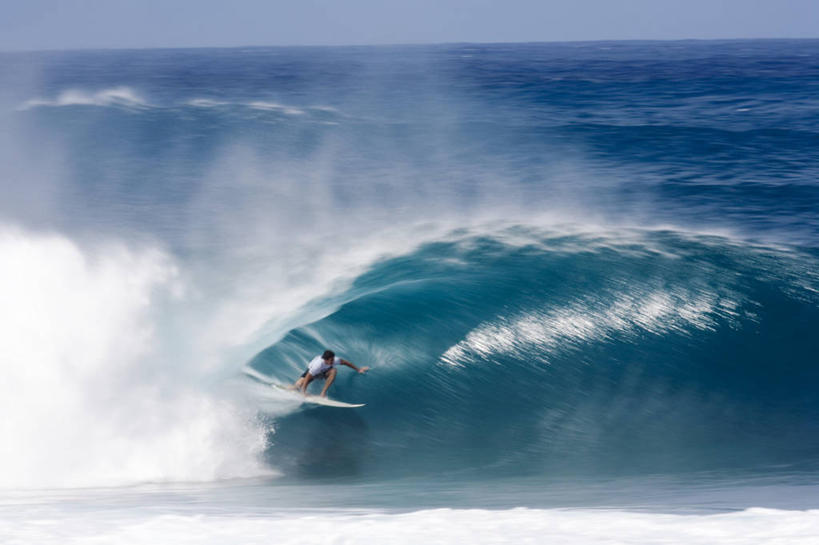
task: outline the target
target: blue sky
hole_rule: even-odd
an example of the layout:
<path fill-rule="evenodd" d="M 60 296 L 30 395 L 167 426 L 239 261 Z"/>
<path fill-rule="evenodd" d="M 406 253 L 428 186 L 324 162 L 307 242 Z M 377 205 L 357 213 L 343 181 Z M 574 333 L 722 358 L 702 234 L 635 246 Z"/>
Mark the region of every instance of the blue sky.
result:
<path fill-rule="evenodd" d="M 0 50 L 131 47 L 177 47 L 264 45 L 318 45 L 408 43 L 552 41 L 630 39 L 819 38 L 819 0 L 366 0 L 4 0 L 0 9 Z"/>

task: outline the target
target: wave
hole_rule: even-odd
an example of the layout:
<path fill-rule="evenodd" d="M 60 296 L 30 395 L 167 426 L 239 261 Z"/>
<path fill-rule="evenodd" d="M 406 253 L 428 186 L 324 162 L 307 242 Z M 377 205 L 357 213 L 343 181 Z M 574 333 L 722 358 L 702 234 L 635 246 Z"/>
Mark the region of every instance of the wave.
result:
<path fill-rule="evenodd" d="M 123 86 L 92 92 L 76 89 L 70 89 L 62 91 L 53 99 L 36 98 L 28 100 L 18 107 L 19 112 L 39 107 L 93 106 L 102 107 L 110 107 L 114 106 L 138 109 L 145 109 L 155 107 L 131 88 Z M 331 106 L 319 106 L 298 107 L 270 101 L 257 100 L 246 102 L 229 101 L 211 98 L 195 98 L 184 100 L 183 104 L 190 107 L 207 109 L 231 106 L 240 106 L 254 110 L 277 112 L 293 116 L 303 115 L 312 112 L 327 114 L 339 114 L 338 110 Z"/>
<path fill-rule="evenodd" d="M 279 111 L 288 115 L 302 115 L 306 113 L 304 110 L 290 106 L 283 105 L 278 103 L 266 101 L 254 101 L 246 104 L 246 106 L 252 109 L 268 111 Z"/>
<path fill-rule="evenodd" d="M 17 275 L 2 286 L 5 353 L 14 354 L 0 397 L 18 443 L 0 456 L 0 483 L 27 486 L 215 478 L 263 471 L 254 456 L 264 449 L 264 434 L 241 414 L 244 406 L 209 390 L 213 369 L 230 359 L 229 374 L 259 352 L 250 365 L 279 381 L 292 381 L 314 354 L 328 346 L 354 362 L 374 365 L 365 377 L 342 373 L 333 391 L 341 399 L 368 403 L 362 410 L 331 413 L 262 406 L 271 446 L 263 451 L 271 465 L 290 475 L 403 475 L 421 472 L 675 471 L 687 467 L 799 463 L 816 455 L 816 292 L 816 201 L 810 157 L 811 95 L 804 62 L 783 62 L 789 79 L 772 81 L 767 61 L 752 70 L 745 57 L 709 70 L 694 83 L 679 81 L 679 68 L 693 69 L 685 56 L 648 72 L 624 50 L 615 61 L 565 63 L 565 51 L 529 46 L 480 47 L 479 63 L 450 62 L 461 50 L 444 48 L 441 56 L 413 48 L 371 51 L 220 53 L 209 51 L 99 52 L 46 56 L 36 91 L 19 82 L 7 90 L 12 101 L 33 114 L 11 115 L 5 132 L 7 202 L 1 213 L 28 227 L 59 229 L 65 236 L 8 235 L 1 230 L 3 258 L 22 264 L 0 272 Z M 461 231 L 440 237 L 437 230 L 494 221 L 546 226 L 579 220 L 601 224 L 695 226 L 815 247 L 811 250 L 757 246 L 719 236 L 687 235 L 678 231 L 556 232 L 521 226 L 487 232 Z M 73 239 L 102 233 L 148 245 L 90 249 Z M 792 109 L 762 108 L 767 93 L 788 95 Z M 50 297 L 25 280 L 43 273 Z M 540 79 L 547 71 L 565 79 L 559 88 Z M 336 117 L 349 126 L 341 131 L 320 126 Z M 598 81 L 604 91 L 588 94 L 584 81 Z M 433 242 L 415 247 L 423 223 L 434 227 L 420 235 Z M 171 302 L 180 283 L 191 299 Z M 399 255 L 371 266 L 374 255 Z M 747 82 L 764 82 L 749 95 Z"/>
<path fill-rule="evenodd" d="M 297 116 L 311 113 L 329 115 L 339 115 L 342 113 L 338 109 L 332 106 L 323 105 L 303 106 L 298 106 L 283 104 L 277 102 L 258 100 L 247 102 L 240 102 L 209 98 L 194 98 L 184 102 L 185 105 L 197 108 L 211 108 L 234 107 L 238 106 L 255 110 L 284 113 L 286 115 Z"/>
<path fill-rule="evenodd" d="M 121 86 L 92 92 L 76 89 L 63 90 L 55 99 L 32 99 L 27 101 L 17 109 L 26 110 L 38 107 L 94 106 L 103 107 L 115 106 L 140 109 L 152 106 L 135 91 L 129 87 Z"/>
<path fill-rule="evenodd" d="M 220 100 L 206 98 L 197 98 L 186 101 L 186 105 L 199 108 L 213 108 L 228 105 L 232 103 Z"/>
<path fill-rule="evenodd" d="M 543 233 L 520 227 L 495 235 L 462 235 L 422 246 L 415 252 L 382 262 L 358 278 L 325 318 L 296 328 L 254 358 L 249 366 L 280 381 L 293 381 L 308 359 L 328 346 L 353 362 L 374 367 L 368 375 L 341 374 L 333 394 L 342 400 L 368 403 L 357 413 L 309 411 L 276 417 L 267 459 L 291 475 L 396 475 L 446 471 L 488 474 L 545 474 L 553 471 L 612 472 L 672 471 L 809 462 L 819 454 L 819 406 L 813 394 L 819 382 L 814 355 L 819 346 L 812 332 L 819 323 L 819 283 L 816 252 L 758 246 L 715 236 L 688 235 L 672 231 L 649 231 L 604 235 Z"/>

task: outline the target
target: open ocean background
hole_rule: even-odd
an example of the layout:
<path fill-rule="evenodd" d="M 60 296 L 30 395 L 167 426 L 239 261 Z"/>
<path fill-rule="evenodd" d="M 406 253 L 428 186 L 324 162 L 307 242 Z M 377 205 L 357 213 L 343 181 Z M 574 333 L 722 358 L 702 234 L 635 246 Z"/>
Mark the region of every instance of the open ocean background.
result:
<path fill-rule="evenodd" d="M 819 522 L 819 40 L 762 40 L 401 46 L 72 51 L 0 54 L 0 485 L 0 543 L 38 543 L 815 543 Z M 372 371 L 362 376 L 342 367 L 330 396 L 367 406 L 353 410 L 301 406 L 248 375 L 288 384 L 325 348 Z"/>

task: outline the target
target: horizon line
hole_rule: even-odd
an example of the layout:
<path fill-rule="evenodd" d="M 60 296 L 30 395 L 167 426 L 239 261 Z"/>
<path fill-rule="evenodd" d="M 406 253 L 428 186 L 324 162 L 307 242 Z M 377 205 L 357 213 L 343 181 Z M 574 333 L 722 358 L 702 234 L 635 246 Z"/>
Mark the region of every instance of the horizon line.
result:
<path fill-rule="evenodd" d="M 0 54 L 51 53 L 58 52 L 128 51 L 173 50 L 220 49 L 265 49 L 286 48 L 290 49 L 347 48 L 429 47 L 468 45 L 515 45 L 538 44 L 581 44 L 604 43 L 664 43 L 687 42 L 731 42 L 754 41 L 819 41 L 819 37 L 744 37 L 742 38 L 672 38 L 664 39 L 630 38 L 576 40 L 533 40 L 511 41 L 462 41 L 440 42 L 404 42 L 384 43 L 314 44 L 222 45 L 158 46 L 124 46 L 102 47 L 93 46 L 81 47 L 29 49 L 0 49 Z"/>

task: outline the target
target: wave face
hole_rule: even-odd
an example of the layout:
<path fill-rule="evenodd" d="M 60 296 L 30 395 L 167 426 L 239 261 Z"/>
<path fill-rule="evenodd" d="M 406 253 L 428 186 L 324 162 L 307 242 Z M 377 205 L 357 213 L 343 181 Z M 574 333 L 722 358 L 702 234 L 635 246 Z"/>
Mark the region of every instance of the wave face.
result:
<path fill-rule="evenodd" d="M 819 342 L 813 332 L 817 319 L 817 255 L 739 244 L 720 237 L 690 236 L 670 231 L 593 234 L 555 234 L 515 228 L 492 234 L 466 234 L 422 246 L 416 252 L 381 262 L 359 277 L 342 297 L 344 303 L 325 318 L 296 329 L 256 357 L 251 365 L 284 381 L 296 378 L 307 360 L 326 347 L 338 348 L 349 361 L 374 367 L 366 377 L 342 367 L 333 395 L 346 401 L 367 401 L 367 407 L 355 411 L 309 410 L 278 421 L 268 455 L 280 467 L 305 476 L 384 474 L 394 476 L 447 472 L 472 475 L 537 474 L 571 471 L 610 473 L 754 467 L 811 462 L 819 452 L 816 350 Z"/>

